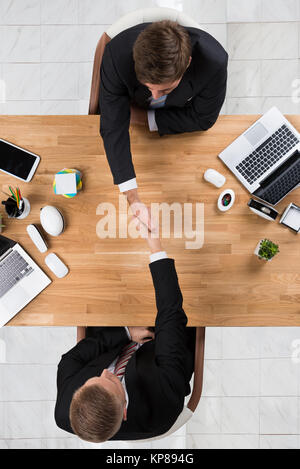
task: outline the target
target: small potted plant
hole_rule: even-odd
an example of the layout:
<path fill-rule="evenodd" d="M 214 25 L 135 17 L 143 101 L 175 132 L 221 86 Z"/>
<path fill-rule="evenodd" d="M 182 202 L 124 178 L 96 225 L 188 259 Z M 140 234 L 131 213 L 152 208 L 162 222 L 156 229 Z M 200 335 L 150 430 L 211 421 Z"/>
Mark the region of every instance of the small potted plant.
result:
<path fill-rule="evenodd" d="M 261 259 L 268 261 L 272 260 L 272 259 L 279 251 L 279 246 L 267 239 L 261 239 L 257 245 L 255 250 L 254 253 L 255 254 Z"/>

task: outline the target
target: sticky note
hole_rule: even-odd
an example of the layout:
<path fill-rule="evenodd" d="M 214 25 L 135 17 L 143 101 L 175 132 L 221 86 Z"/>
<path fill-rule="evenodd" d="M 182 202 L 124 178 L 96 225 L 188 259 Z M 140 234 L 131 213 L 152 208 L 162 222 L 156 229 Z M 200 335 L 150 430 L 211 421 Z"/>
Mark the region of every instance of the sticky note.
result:
<path fill-rule="evenodd" d="M 76 175 L 75 173 L 67 173 L 65 174 L 56 174 L 55 178 L 56 182 L 56 194 L 60 195 L 65 194 L 77 194 Z"/>

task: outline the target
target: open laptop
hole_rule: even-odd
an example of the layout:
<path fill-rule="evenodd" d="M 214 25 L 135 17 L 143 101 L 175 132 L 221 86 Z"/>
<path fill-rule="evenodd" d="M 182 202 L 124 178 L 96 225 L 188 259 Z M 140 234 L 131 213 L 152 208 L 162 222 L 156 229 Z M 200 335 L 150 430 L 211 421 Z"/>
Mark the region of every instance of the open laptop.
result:
<path fill-rule="evenodd" d="M 236 139 L 223 151 L 219 154 L 219 158 L 224 162 L 251 194 L 273 205 L 275 205 L 300 184 L 300 135 L 297 131 L 275 106 L 274 106 L 240 136 Z"/>
<path fill-rule="evenodd" d="M 38 266 L 16 242 L 10 239 L 0 235 L 0 327 L 4 325 L 12 318 L 45 288 L 52 282 Z"/>

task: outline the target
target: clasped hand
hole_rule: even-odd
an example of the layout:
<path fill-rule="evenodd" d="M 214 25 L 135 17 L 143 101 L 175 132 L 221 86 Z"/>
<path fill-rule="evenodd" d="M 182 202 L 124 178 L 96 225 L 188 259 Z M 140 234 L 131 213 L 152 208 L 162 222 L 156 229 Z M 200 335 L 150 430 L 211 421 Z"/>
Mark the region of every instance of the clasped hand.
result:
<path fill-rule="evenodd" d="M 131 327 L 133 326 L 129 327 L 128 328 L 132 341 L 142 344 L 154 339 L 155 335 L 154 332 L 150 331 L 147 327 Z"/>

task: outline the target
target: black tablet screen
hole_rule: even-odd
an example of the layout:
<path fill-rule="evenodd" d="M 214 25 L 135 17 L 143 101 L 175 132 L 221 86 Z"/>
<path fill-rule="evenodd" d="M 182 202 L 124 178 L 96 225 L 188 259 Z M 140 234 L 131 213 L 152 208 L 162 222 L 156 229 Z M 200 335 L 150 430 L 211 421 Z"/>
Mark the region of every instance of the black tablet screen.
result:
<path fill-rule="evenodd" d="M 0 140 L 0 169 L 26 180 L 36 159 L 35 156 L 30 154 L 23 150 Z"/>

